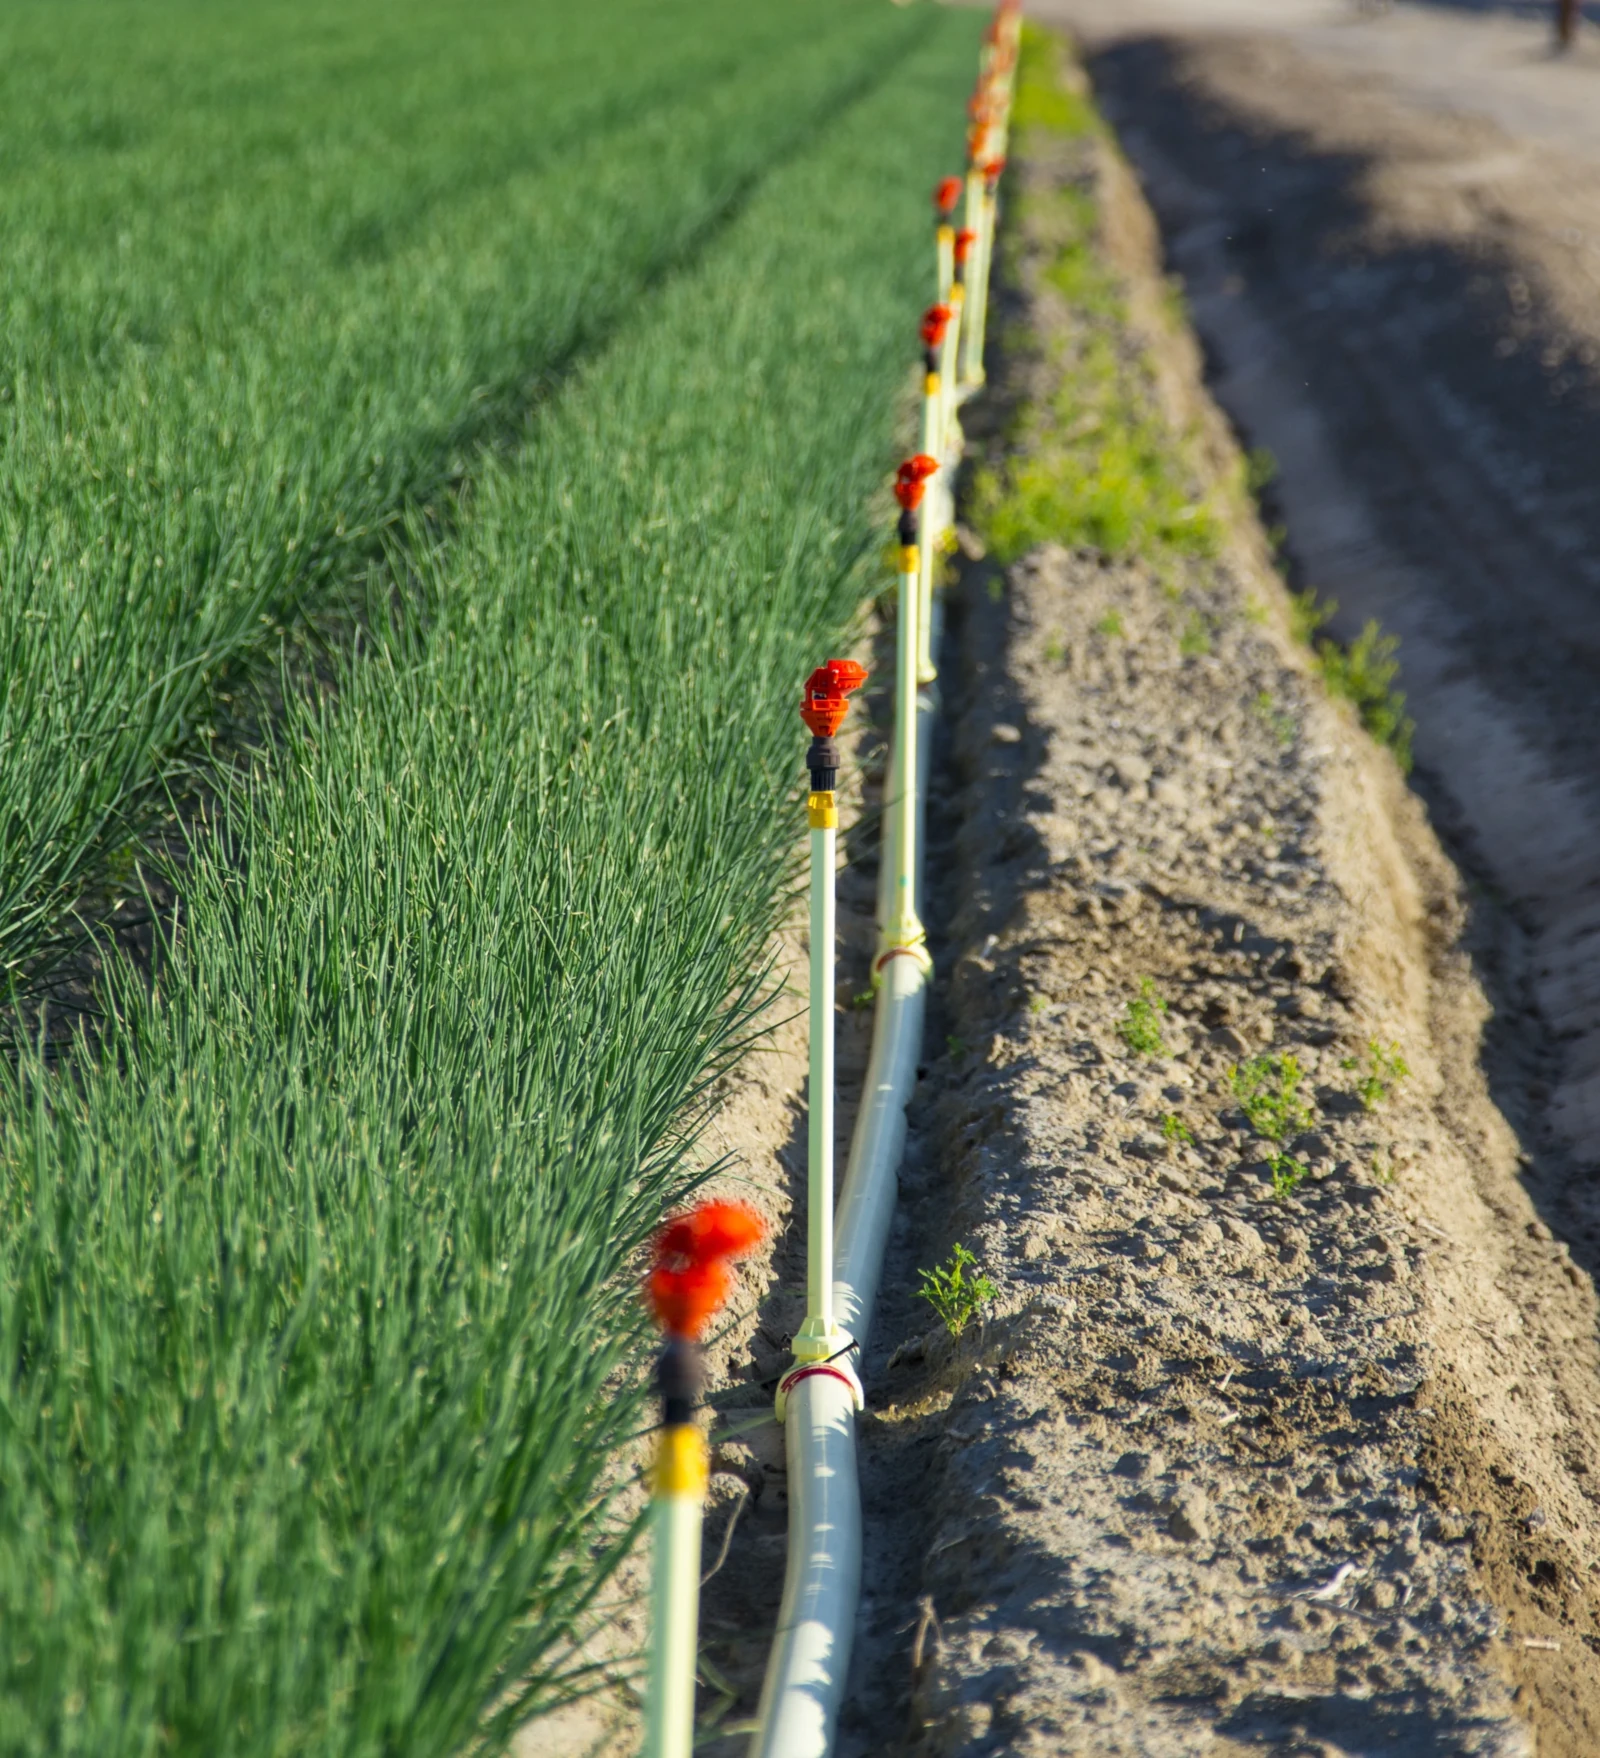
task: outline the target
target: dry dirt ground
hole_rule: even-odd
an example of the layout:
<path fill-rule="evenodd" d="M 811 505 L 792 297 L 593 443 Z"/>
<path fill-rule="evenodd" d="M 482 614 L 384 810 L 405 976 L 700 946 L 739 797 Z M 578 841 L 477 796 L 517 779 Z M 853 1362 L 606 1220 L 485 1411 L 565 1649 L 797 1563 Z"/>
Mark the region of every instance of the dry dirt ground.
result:
<path fill-rule="evenodd" d="M 1498 1102 L 1524 1135 L 1542 1216 L 1592 1273 L 1600 1251 L 1600 766 L 1600 144 L 1600 28 L 1591 27 L 1570 63 L 1547 55 L 1545 17 L 1459 5 L 1399 6 L 1376 18 L 1314 0 L 1039 0 L 1038 10 L 1084 32 L 1093 82 L 1161 222 L 1166 269 L 1181 277 L 1217 397 L 1249 442 L 1269 447 L 1281 469 L 1271 497 L 1297 578 L 1339 601 L 1345 634 L 1373 615 L 1402 637 L 1406 687 L 1418 725 L 1416 781 L 1436 826 L 1482 896 L 1475 949 L 1496 1003 L 1486 1065 Z"/>
<path fill-rule="evenodd" d="M 1446 188 L 1471 239 L 1389 240 L 1407 266 L 1364 294 L 1380 246 L 1355 232 L 1356 268 L 1337 257 L 1387 163 L 1308 142 L 1308 130 L 1377 128 L 1355 78 L 1331 108 L 1293 81 L 1296 50 L 1262 37 L 1247 54 L 1174 41 L 1110 45 L 1091 66 L 1179 243 L 1194 212 L 1191 298 L 1227 397 L 1248 372 L 1251 339 L 1302 350 L 1271 370 L 1290 438 L 1250 429 L 1280 454 L 1291 554 L 1339 564 L 1316 581 L 1404 633 L 1422 765 L 1420 797 L 1307 671 L 1266 539 L 1238 500 L 1225 556 L 1173 576 L 1045 545 L 1006 572 L 973 558 L 952 593 L 927 907 L 940 972 L 875 1342 L 865 1366 L 866 1584 L 840 1753 L 867 1754 L 1517 1754 L 1600 1754 L 1600 1378 L 1586 1158 L 1572 1109 L 1595 1018 L 1578 911 L 1592 867 L 1581 758 L 1590 717 L 1580 438 L 1591 392 L 1578 328 L 1550 355 L 1560 283 L 1495 256 L 1513 222 L 1474 181 L 1405 163 L 1394 189 Z M 775 1246 L 719 1356 L 718 1424 L 758 1423 L 799 1313 L 803 1237 L 803 1045 L 792 1025 L 731 1095 L 718 1135 L 775 1220 Z M 766 1423 L 717 1449 L 708 1562 L 738 1512 L 725 1563 L 707 1588 L 702 1632 L 711 1758 L 741 1753 L 781 1589 L 786 1504 L 781 1435 Z M 1224 500 L 1238 457 L 1189 339 L 1166 326 L 1155 229 L 1128 170 L 1104 147 L 1023 169 L 1092 190 L 1166 411 Z M 841 878 L 842 1152 L 871 1015 L 848 1007 L 870 958 L 882 737 L 860 726 L 858 823 Z M 1279 153 L 1251 174 L 1314 180 L 1289 207 L 1321 269 L 1300 274 L 1286 242 L 1245 328 L 1210 323 L 1256 294 L 1228 252 L 1233 213 L 1181 203 L 1242 199 L 1243 163 L 1276 127 Z M 969 1244 L 999 1287 L 987 1315 L 952 1342 L 913 1296 L 916 1270 Z M 625 1694 L 524 1736 L 526 1755 L 630 1750 L 637 1726 Z M 1231 1071 L 1259 1056 L 1295 1059 L 1282 1141 L 1251 1127 Z M 1160 1054 L 1136 1054 L 1122 1030 L 1147 980 L 1165 1007 Z M 1449 408 L 1469 397 L 1448 441 L 1404 439 L 1400 416 Z M 1072 321 L 1025 270 L 1016 314 L 1035 327 Z M 1373 1044 L 1398 1046 L 1410 1073 L 1361 1099 Z M 1460 777 L 1523 813 L 1506 831 Z M 1464 723 L 1450 706 L 1475 688 L 1491 705 Z M 1471 134 L 1489 124 L 1434 116 L 1415 125 Z M 1418 194 L 1415 225 L 1442 223 Z"/>

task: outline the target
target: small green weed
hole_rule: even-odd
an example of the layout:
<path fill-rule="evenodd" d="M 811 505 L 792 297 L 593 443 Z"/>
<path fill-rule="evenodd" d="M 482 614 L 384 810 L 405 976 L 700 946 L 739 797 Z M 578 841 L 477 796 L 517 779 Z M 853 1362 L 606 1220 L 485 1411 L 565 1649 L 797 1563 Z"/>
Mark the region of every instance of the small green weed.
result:
<path fill-rule="evenodd" d="M 922 1285 L 916 1293 L 932 1306 L 952 1338 L 959 1338 L 971 1320 L 998 1293 L 995 1283 L 978 1269 L 976 1257 L 958 1242 L 944 1266 L 918 1272 Z"/>
<path fill-rule="evenodd" d="M 1066 650 L 1062 639 L 1058 636 L 1052 636 L 1047 642 L 1044 649 L 1044 657 L 1049 664 L 1060 664 L 1064 662 L 1066 655 Z"/>
<path fill-rule="evenodd" d="M 1266 447 L 1254 447 L 1244 459 L 1244 480 L 1247 491 L 1254 497 L 1258 497 L 1278 477 L 1279 469 L 1275 456 Z"/>
<path fill-rule="evenodd" d="M 1059 367 L 1059 384 L 1021 411 L 1007 462 L 975 472 L 970 512 L 998 560 L 1009 563 L 1042 539 L 1093 546 L 1109 554 L 1213 556 L 1220 546 L 1221 528 L 1214 511 L 1199 498 L 1193 472 L 1161 413 L 1149 360 L 1130 356 L 1123 331 L 1126 303 L 1120 282 L 1105 260 L 1098 239 L 1099 216 L 1093 198 L 1081 190 L 1018 191 L 1016 209 L 1023 222 L 1020 236 L 1034 236 L 1047 250 L 1040 274 L 1071 308 L 1074 329 L 1068 340 L 1040 338 L 1013 327 L 1009 342 Z M 1030 80 L 1044 79 L 1051 65 L 1046 58 L 1020 82 L 1017 115 L 1028 113 Z"/>
<path fill-rule="evenodd" d="M 1111 609 L 1093 625 L 1095 632 L 1108 637 L 1123 637 L 1127 633 L 1119 610 Z"/>
<path fill-rule="evenodd" d="M 1096 132 L 1099 122 L 1090 101 L 1066 87 L 1061 66 L 1063 47 L 1059 35 L 1024 23 L 1019 46 L 1017 81 L 1011 119 L 1012 127 L 1019 130 L 1035 127 L 1066 135 L 1080 136 Z"/>
<path fill-rule="evenodd" d="M 1266 626 L 1269 621 L 1269 613 L 1267 607 L 1259 600 L 1250 595 L 1245 601 L 1243 612 L 1245 621 L 1255 626 Z"/>
<path fill-rule="evenodd" d="M 1295 639 L 1305 645 L 1314 648 L 1319 631 L 1337 611 L 1337 601 L 1319 599 L 1315 588 L 1309 588 L 1302 592 L 1291 594 L 1290 627 Z"/>
<path fill-rule="evenodd" d="M 1193 1147 L 1195 1139 L 1191 1130 L 1176 1114 L 1168 1113 L 1161 1118 L 1161 1131 L 1166 1140 L 1175 1144 Z"/>
<path fill-rule="evenodd" d="M 1042 995 L 1037 995 L 1029 999 L 1028 1011 L 1031 1016 L 1037 1017 L 1043 1015 L 1048 1009 L 1050 1005 L 1049 997 Z"/>
<path fill-rule="evenodd" d="M 1319 601 L 1313 588 L 1292 596 L 1291 626 L 1296 637 L 1314 650 L 1321 675 L 1329 693 L 1352 703 L 1369 735 L 1392 752 L 1404 773 L 1409 771 L 1413 762 L 1412 743 L 1416 725 L 1405 713 L 1405 694 L 1394 687 L 1399 674 L 1398 637 L 1384 632 L 1376 620 L 1369 619 L 1358 638 L 1346 647 L 1319 632 L 1339 608 L 1335 600 Z"/>
<path fill-rule="evenodd" d="M 1375 1038 L 1368 1042 L 1365 1064 L 1366 1071 L 1356 1083 L 1355 1090 L 1364 1108 L 1369 1111 L 1375 1110 L 1389 1095 L 1392 1088 L 1409 1076 L 1410 1072 L 1397 1042 L 1386 1046 Z M 1363 1065 L 1356 1057 L 1341 1060 L 1341 1068 L 1352 1072 Z"/>
<path fill-rule="evenodd" d="M 1284 1200 L 1295 1191 L 1308 1174 L 1308 1168 L 1292 1156 L 1282 1152 L 1275 1152 L 1269 1156 L 1268 1162 L 1272 1175 L 1272 1193 L 1275 1200 Z"/>
<path fill-rule="evenodd" d="M 946 1038 L 946 1052 L 952 1060 L 959 1060 L 966 1055 L 968 1048 L 966 1041 L 962 1037 L 951 1035 Z"/>
<path fill-rule="evenodd" d="M 1372 1163 L 1372 1174 L 1373 1182 L 1381 1187 L 1388 1188 L 1394 1184 L 1396 1177 L 1396 1168 L 1391 1157 L 1380 1152 L 1374 1155 Z"/>
<path fill-rule="evenodd" d="M 1185 656 L 1201 656 L 1211 653 L 1213 644 L 1212 633 L 1209 624 L 1199 611 L 1191 611 L 1179 639 L 1179 652 Z"/>
<path fill-rule="evenodd" d="M 1117 1029 L 1127 1047 L 1138 1056 L 1163 1056 L 1168 1052 L 1161 1029 L 1161 1018 L 1167 1013 L 1167 1004 L 1159 995 L 1152 980 L 1144 977 L 1141 981 L 1139 995 L 1128 1002 L 1125 1014 Z"/>
<path fill-rule="evenodd" d="M 1270 692 L 1263 689 L 1257 696 L 1252 706 L 1254 714 L 1264 723 L 1281 746 L 1287 748 L 1293 744 L 1298 732 L 1298 723 L 1293 716 L 1279 708 Z"/>
<path fill-rule="evenodd" d="M 1404 773 L 1411 769 L 1414 723 L 1405 713 L 1405 695 L 1393 687 L 1399 672 L 1398 637 L 1383 632 L 1376 620 L 1369 620 L 1356 640 L 1346 649 L 1327 639 L 1318 643 L 1318 655 L 1323 677 L 1331 693 L 1353 703 L 1366 729 L 1378 742 L 1391 750 Z"/>
<path fill-rule="evenodd" d="M 1308 1128 L 1313 1120 L 1299 1092 L 1304 1072 L 1293 1054 L 1271 1054 L 1251 1059 L 1230 1069 L 1230 1086 L 1255 1133 L 1264 1138 L 1280 1143 Z"/>

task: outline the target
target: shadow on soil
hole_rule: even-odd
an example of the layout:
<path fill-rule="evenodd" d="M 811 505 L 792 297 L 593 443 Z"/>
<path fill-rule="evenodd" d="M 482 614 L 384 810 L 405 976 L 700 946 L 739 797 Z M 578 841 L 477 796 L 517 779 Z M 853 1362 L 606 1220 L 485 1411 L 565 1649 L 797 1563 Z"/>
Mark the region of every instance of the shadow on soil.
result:
<path fill-rule="evenodd" d="M 1600 492 L 1600 348 L 1565 322 L 1537 276 L 1486 224 L 1461 228 L 1458 243 L 1418 238 L 1380 211 L 1373 188 L 1388 167 L 1375 155 L 1327 150 L 1314 131 L 1271 126 L 1232 107 L 1198 77 L 1182 45 L 1144 38 L 1114 46 L 1089 61 L 1095 88 L 1160 217 L 1170 265 L 1215 306 L 1245 296 L 1270 317 L 1271 339 L 1320 424 L 1381 551 L 1376 563 L 1397 562 L 1422 588 L 1408 607 L 1365 604 L 1333 624 L 1348 639 L 1366 615 L 1438 629 L 1448 657 L 1410 704 L 1423 729 L 1414 784 L 1475 895 L 1467 946 L 1494 1010 L 1483 1037 L 1482 1062 L 1494 1099 L 1534 1163 L 1529 1187 L 1545 1219 L 1591 1273 L 1600 1267 L 1600 1215 L 1592 1164 L 1556 1139 L 1544 1116 L 1565 1067 L 1594 1060 L 1575 1040 L 1594 1034 L 1600 1015 L 1600 956 L 1566 974 L 1586 986 L 1578 1023 L 1550 1019 L 1537 993 L 1554 940 L 1586 938 L 1570 918 L 1600 901 L 1600 845 L 1582 851 L 1588 873 L 1555 906 L 1538 892 L 1569 825 L 1548 825 L 1552 846 L 1496 846 L 1497 826 L 1478 822 L 1456 797 L 1451 749 L 1427 744 L 1428 690 L 1469 677 L 1488 692 L 1552 779 L 1600 810 Z M 1283 556 L 1294 587 L 1325 586 L 1290 528 Z M 1249 443 L 1278 449 L 1273 420 L 1250 421 L 1229 408 Z M 1269 488 L 1262 511 L 1270 527 L 1287 511 Z M 1530 876 L 1527 897 L 1506 884 L 1508 865 Z"/>

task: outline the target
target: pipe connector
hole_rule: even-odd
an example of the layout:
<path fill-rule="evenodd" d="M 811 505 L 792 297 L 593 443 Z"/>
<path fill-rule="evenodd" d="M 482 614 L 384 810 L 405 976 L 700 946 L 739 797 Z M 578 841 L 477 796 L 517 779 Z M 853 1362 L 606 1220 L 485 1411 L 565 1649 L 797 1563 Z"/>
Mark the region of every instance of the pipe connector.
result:
<path fill-rule="evenodd" d="M 926 930 L 918 918 L 912 916 L 908 920 L 891 923 L 880 940 L 880 949 L 873 962 L 872 971 L 874 979 L 878 979 L 890 960 L 901 957 L 910 958 L 927 978 L 931 978 L 935 968 L 926 944 Z"/>
<path fill-rule="evenodd" d="M 668 1333 L 656 1363 L 655 1378 L 664 1427 L 669 1429 L 692 1424 L 703 1380 L 700 1352 L 693 1339 L 679 1333 Z"/>
<path fill-rule="evenodd" d="M 837 1379 L 849 1389 L 854 1407 L 858 1412 L 865 1409 L 864 1389 L 852 1358 L 857 1352 L 854 1340 L 841 1330 L 835 1329 L 824 1343 L 807 1342 L 804 1331 L 795 1338 L 795 1363 L 780 1379 L 775 1398 L 775 1417 L 780 1424 L 786 1420 L 789 1395 L 796 1385 L 807 1377 L 826 1375 Z M 802 1348 L 819 1347 L 816 1355 L 802 1353 Z"/>
<path fill-rule="evenodd" d="M 838 773 L 842 760 L 840 749 L 834 738 L 814 738 L 807 752 L 806 765 L 810 781 L 812 804 L 816 805 L 818 796 L 827 795 L 831 801 L 836 790 Z M 828 826 L 813 823 L 811 828 L 823 828 Z"/>

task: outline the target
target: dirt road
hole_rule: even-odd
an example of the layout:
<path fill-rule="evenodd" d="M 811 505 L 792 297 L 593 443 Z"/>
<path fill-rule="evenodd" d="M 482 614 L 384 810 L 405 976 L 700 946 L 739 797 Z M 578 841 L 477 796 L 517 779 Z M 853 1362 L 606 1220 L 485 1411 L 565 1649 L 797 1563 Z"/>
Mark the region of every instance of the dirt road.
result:
<path fill-rule="evenodd" d="M 1447 842 L 1483 890 L 1476 956 L 1496 1009 L 1484 1050 L 1491 1086 L 1533 1161 L 1529 1184 L 1548 1223 L 1592 1272 L 1600 1246 L 1600 665 L 1600 33 L 1590 25 L 1575 57 L 1551 57 L 1546 12 L 1406 4 L 1378 17 L 1300 0 L 1041 0 L 1035 11 L 1078 32 L 1099 94 L 1160 218 L 1169 268 L 1182 277 L 1220 400 L 1251 443 L 1269 448 L 1281 467 L 1269 510 L 1287 526 L 1287 554 L 1299 581 L 1339 600 L 1341 633 L 1374 616 L 1403 637 L 1404 680 L 1417 724 L 1417 781 Z"/>

